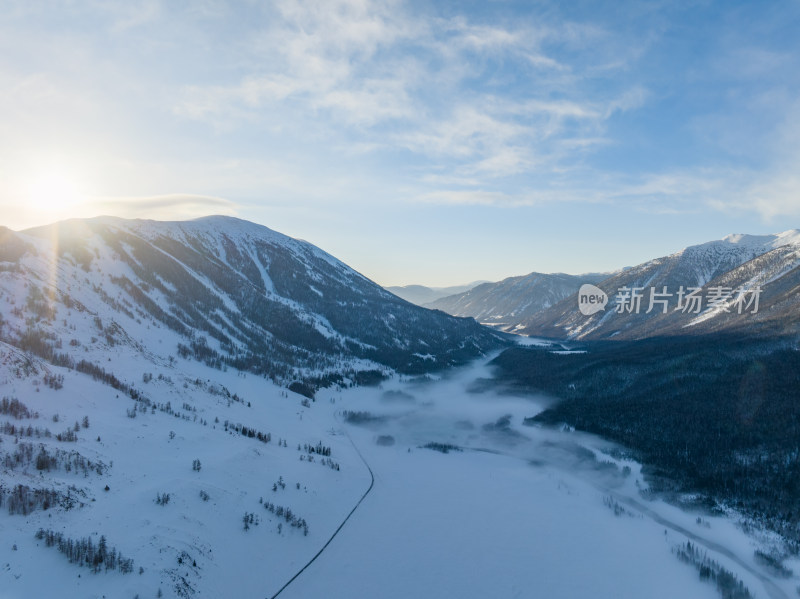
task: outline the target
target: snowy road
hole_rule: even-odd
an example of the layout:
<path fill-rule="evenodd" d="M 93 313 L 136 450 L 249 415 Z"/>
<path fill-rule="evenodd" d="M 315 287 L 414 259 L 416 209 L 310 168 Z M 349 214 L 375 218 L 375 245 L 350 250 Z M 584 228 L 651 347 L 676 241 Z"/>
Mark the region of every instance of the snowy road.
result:
<path fill-rule="evenodd" d="M 370 474 L 370 485 L 352 509 L 340 524 L 331 536 L 315 555 L 278 590 L 270 599 L 274 599 L 280 595 L 286 589 L 315 562 L 328 547 L 345 525 L 364 500 L 373 489 L 375 480 L 373 472 L 370 466 L 355 443 L 345 429 L 345 433 Z"/>

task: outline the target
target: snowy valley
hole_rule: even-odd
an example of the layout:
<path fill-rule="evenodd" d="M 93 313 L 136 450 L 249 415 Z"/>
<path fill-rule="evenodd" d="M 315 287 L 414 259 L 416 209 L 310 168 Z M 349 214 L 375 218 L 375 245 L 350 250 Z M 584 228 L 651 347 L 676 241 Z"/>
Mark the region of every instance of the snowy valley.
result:
<path fill-rule="evenodd" d="M 168 224 L 114 219 L 20 233 L 4 230 L 0 251 L 0 599 L 47 597 L 503 597 L 791 597 L 800 583 L 800 559 L 785 556 L 781 537 L 748 524 L 735 510 L 709 511 L 685 495 L 682 509 L 652 492 L 641 465 L 617 445 L 567 427 L 543 428 L 523 424 L 555 401 L 552 397 L 511 392 L 493 383 L 492 360 L 514 341 L 476 324 L 403 303 L 317 248 L 232 218 Z"/>

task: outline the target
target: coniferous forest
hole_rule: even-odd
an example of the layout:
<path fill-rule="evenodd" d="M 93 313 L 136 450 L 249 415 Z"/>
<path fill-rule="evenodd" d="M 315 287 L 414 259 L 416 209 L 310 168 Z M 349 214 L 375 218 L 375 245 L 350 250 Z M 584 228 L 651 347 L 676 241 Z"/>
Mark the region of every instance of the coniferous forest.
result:
<path fill-rule="evenodd" d="M 528 425 L 557 425 L 563 423 L 619 442 L 645 464 L 656 488 L 705 493 L 710 498 L 734 505 L 799 543 L 800 501 L 800 353 L 791 344 L 776 340 L 749 340 L 714 337 L 657 339 L 628 342 L 600 342 L 583 344 L 584 353 L 558 354 L 544 348 L 509 349 L 494 361 L 502 384 L 532 392 L 543 392 L 557 399 L 553 406 L 525 420 Z"/>

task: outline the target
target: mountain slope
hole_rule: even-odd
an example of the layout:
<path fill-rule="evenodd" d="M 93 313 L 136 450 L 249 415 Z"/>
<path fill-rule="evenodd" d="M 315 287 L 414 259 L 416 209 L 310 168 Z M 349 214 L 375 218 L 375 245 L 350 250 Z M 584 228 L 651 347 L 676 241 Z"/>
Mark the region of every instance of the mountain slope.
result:
<path fill-rule="evenodd" d="M 48 353 L 81 354 L 73 348 L 55 347 L 57 340 L 70 338 L 65 313 L 80 313 L 97 331 L 98 348 L 124 342 L 132 347 L 145 346 L 149 328 L 164 328 L 176 334 L 179 341 L 164 354 L 190 356 L 217 367 L 233 366 L 286 383 L 300 379 L 313 386 L 363 379 L 365 372 L 384 372 L 391 368 L 403 373 L 421 373 L 465 362 L 505 343 L 497 335 L 468 319 L 459 319 L 412 305 L 389 293 L 315 246 L 283 235 L 261 226 L 229 217 L 210 217 L 184 222 L 164 222 L 102 218 L 68 221 L 19 233 L 0 230 L 0 292 L 11 298 L 25 298 L 25 305 L 9 311 L 0 328 L 1 339 L 25 349 Z"/>
<path fill-rule="evenodd" d="M 602 281 L 607 275 L 591 274 L 577 276 L 559 273 L 555 274 L 534 273 L 525 276 L 511 277 L 499 282 L 482 284 L 463 293 L 440 299 L 425 305 L 431 308 L 438 309 L 453 315 L 463 317 L 469 316 L 485 324 L 490 324 L 507 331 L 513 331 L 537 313 L 557 303 L 565 297 L 577 291 L 582 283 Z"/>
<path fill-rule="evenodd" d="M 800 231 L 792 230 L 780 234 L 763 236 L 731 235 L 723 239 L 689 247 L 677 253 L 650 261 L 619 273 L 597 284 L 608 296 L 609 302 L 605 310 L 588 317 L 579 313 L 577 293 L 569 296 L 551 308 L 536 315 L 526 323 L 523 332 L 527 334 L 584 339 L 616 338 L 621 339 L 636 339 L 660 335 L 693 334 L 731 330 L 755 333 L 768 329 L 772 333 L 795 333 L 798 328 L 798 282 L 800 278 Z M 640 310 L 622 313 L 618 312 L 619 294 L 622 288 L 643 288 Z M 758 312 L 743 310 L 741 315 L 735 303 L 737 289 L 750 290 L 744 299 L 752 299 L 752 290 L 761 287 Z M 680 287 L 701 289 L 697 294 L 703 300 L 698 309 L 686 305 L 678 307 Z M 665 314 L 663 304 L 655 304 L 649 314 L 651 287 L 659 294 L 665 286 L 668 292 Z M 718 305 L 712 305 L 709 301 L 717 288 L 723 288 L 730 297 Z"/>
<path fill-rule="evenodd" d="M 79 370 L 59 367 L 0 342 L 0 396 L 21 408 L 11 413 L 0 404 L 0 527 L 2 531 L 0 595 L 10 597 L 224 597 L 234 593 L 246 597 L 271 596 L 331 535 L 369 483 L 369 474 L 346 436 L 332 433 L 334 405 L 311 401 L 259 377 L 231 369 L 224 373 L 193 360 L 162 361 L 157 354 L 161 331 L 151 328 L 153 352 L 130 353 L 122 343 L 106 349 L 104 357 L 87 353 L 107 373 L 105 377 L 88 376 Z M 104 564 L 71 560 L 36 534 L 39 529 L 63 535 L 66 542 L 90 539 L 96 549 L 104 536 L 108 547 L 133 560 L 133 570 L 125 574 L 107 558 Z M 70 334 L 86 348 L 95 329 L 78 327 Z M 325 456 L 312 448 L 322 441 Z"/>
<path fill-rule="evenodd" d="M 281 597 L 376 596 L 390 598 L 515 596 L 520 588 L 539 588 L 543 579 L 548 582 L 545 597 L 575 597 L 576 579 L 582 587 L 603 590 L 593 596 L 620 599 L 677 596 L 713 599 L 715 589 L 670 555 L 663 528 L 693 528 L 696 515 L 648 500 L 647 513 L 657 510 L 669 520 L 655 521 L 645 514 L 635 518 L 615 518 L 606 488 L 638 499 L 642 467 L 627 459 L 611 464 L 604 441 L 585 447 L 575 434 L 538 431 L 535 437 L 517 431 L 537 403 L 505 394 L 475 394 L 489 372 L 481 364 L 433 381 L 395 377 L 374 388 L 331 389 L 320 393 L 316 403 L 233 367 L 224 372 L 180 357 L 171 362 L 158 359 L 159 346 L 176 334 L 164 329 L 151 329 L 150 353 L 128 356 L 128 345 L 117 344 L 101 356 L 108 374 L 127 386 L 126 392 L 109 377 L 98 378 L 51 364 L 0 342 L 0 398 L 10 397 L 14 409 L 0 402 L 0 588 L 4 597 L 270 597 L 293 580 Z M 754 545 L 740 532 L 732 541 L 733 522 L 714 516 L 708 536 L 746 558 L 752 555 Z M 80 559 L 103 544 L 117 561 Z M 93 348 L 91 327 L 71 331 L 82 347 Z M 473 447 L 447 454 L 422 448 Z M 350 519 L 345 521 L 369 488 L 375 488 Z M 485 506 L 501 506 L 504 517 L 498 520 Z M 123 571 L 113 565 L 122 557 L 134 561 Z M 470 580 L 458 575 L 469 562 L 474 573 Z M 365 426 L 345 414 L 374 418 Z M 408 577 L 409 568 L 433 576 Z M 686 542 L 681 532 L 669 543 Z M 586 531 L 592 531 L 592 543 L 586 543 Z"/>

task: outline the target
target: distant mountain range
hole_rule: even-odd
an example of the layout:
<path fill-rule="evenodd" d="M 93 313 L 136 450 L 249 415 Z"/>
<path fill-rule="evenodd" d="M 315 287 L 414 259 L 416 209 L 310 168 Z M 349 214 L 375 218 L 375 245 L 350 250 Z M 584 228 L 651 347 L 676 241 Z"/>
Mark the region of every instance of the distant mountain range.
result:
<path fill-rule="evenodd" d="M 391 286 L 385 288 L 386 290 L 407 301 L 422 306 L 428 304 L 445 297 L 463 293 L 477 286 L 487 282 L 488 281 L 476 281 L 465 285 L 442 287 L 429 287 L 421 285 Z"/>
<path fill-rule="evenodd" d="M 583 282 L 597 283 L 607 278 L 608 274 L 569 275 L 565 274 L 546 274 L 534 272 L 524 276 L 512 277 L 496 283 L 484 283 L 466 291 L 425 304 L 429 308 L 441 310 L 453 315 L 472 317 L 484 324 L 492 325 L 509 332 L 516 332 L 526 322 L 536 314 L 556 304 L 563 299 L 578 291 Z"/>
<path fill-rule="evenodd" d="M 163 222 L 105 217 L 70 221 L 19 232 L 0 227 L 0 296 L 17 302 L 0 314 L 0 341 L 66 364 L 122 343 L 135 351 L 159 351 L 196 359 L 218 368 L 232 367 L 266 376 L 282 384 L 300 381 L 311 388 L 370 380 L 390 372 L 422 373 L 464 363 L 508 343 L 497 334 L 467 318 L 457 318 L 408 303 L 385 290 L 319 248 L 252 223 L 229 217 L 208 217 L 186 222 Z M 96 331 L 93 348 L 70 346 L 71 331 L 83 327 Z M 159 330 L 159 346 L 153 346 L 153 330 Z"/>
<path fill-rule="evenodd" d="M 610 298 L 606 310 L 585 317 L 578 309 L 578 297 L 575 293 L 527 320 L 519 330 L 524 334 L 587 339 L 640 339 L 650 337 L 737 331 L 742 334 L 797 334 L 800 330 L 800 230 L 791 230 L 780 234 L 763 236 L 731 235 L 723 239 L 689 247 L 674 254 L 653 260 L 620 272 L 597 284 Z M 625 289 L 640 289 L 641 303 L 636 311 L 625 298 Z M 685 296 L 690 288 L 699 288 L 695 295 L 700 298 L 698 305 L 692 306 Z M 651 310 L 650 301 L 653 292 L 666 303 L 655 302 Z M 754 301 L 757 294 L 759 299 L 756 311 Z M 679 297 L 683 286 L 684 298 Z"/>
<path fill-rule="evenodd" d="M 152 351 L 152 328 L 160 329 L 173 354 L 190 357 L 222 369 L 229 366 L 267 376 L 280 383 L 302 382 L 312 388 L 338 383 L 361 382 L 393 372 L 424 373 L 466 362 L 509 343 L 502 335 L 478 324 L 527 335 L 575 339 L 627 339 L 734 331 L 745 334 L 792 334 L 800 332 L 800 231 L 794 230 L 767 236 L 732 235 L 607 275 L 532 274 L 474 286 L 456 294 L 417 306 L 378 286 L 319 248 L 246 221 L 225 217 L 209 217 L 183 223 L 102 218 L 69 221 L 19 232 L 0 227 L 0 294 L 12 302 L 0 312 L 0 340 L 48 358 L 83 354 L 67 344 L 72 330 L 86 319 L 96 331 L 98 351 L 119 343 Z M 583 283 L 595 284 L 609 297 L 605 310 L 586 317 L 578 309 L 578 290 Z M 623 290 L 635 289 L 641 296 L 637 311 L 619 309 Z M 403 289 L 420 303 L 426 293 L 443 293 L 447 288 L 408 286 Z M 693 287 L 702 303 L 687 311 L 684 296 Z M 751 304 L 741 314 L 736 291 Z M 760 291 L 757 312 L 752 305 L 756 288 Z M 649 304 L 653 292 L 663 301 Z"/>
<path fill-rule="evenodd" d="M 689 247 L 679 252 L 612 273 L 579 275 L 532 273 L 528 275 L 480 285 L 461 293 L 439 299 L 424 305 L 453 315 L 472 318 L 505 331 L 527 335 L 577 339 L 637 339 L 663 335 L 696 334 L 727 331 L 757 334 L 792 334 L 800 331 L 800 230 L 791 230 L 775 235 L 731 235 L 722 239 Z M 578 310 L 578 290 L 584 282 L 596 285 L 608 295 L 608 304 L 604 310 L 586 317 Z M 639 305 L 627 303 L 623 312 L 625 288 Z M 692 290 L 699 303 L 689 305 L 685 297 Z"/>

